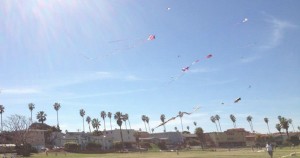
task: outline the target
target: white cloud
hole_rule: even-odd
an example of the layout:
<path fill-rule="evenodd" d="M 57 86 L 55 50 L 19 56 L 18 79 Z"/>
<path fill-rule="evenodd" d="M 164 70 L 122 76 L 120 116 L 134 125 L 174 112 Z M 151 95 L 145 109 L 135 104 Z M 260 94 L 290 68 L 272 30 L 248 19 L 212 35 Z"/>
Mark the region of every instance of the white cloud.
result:
<path fill-rule="evenodd" d="M 272 28 L 272 32 L 269 38 L 269 40 L 266 44 L 261 47 L 264 49 L 270 49 L 274 48 L 279 45 L 284 37 L 285 33 L 285 31 L 291 28 L 296 28 L 297 26 L 287 21 L 280 20 L 273 17 L 270 18 L 272 19 L 269 19 L 266 21 L 270 23 Z"/>
<path fill-rule="evenodd" d="M 207 68 L 197 68 L 195 69 L 191 69 L 190 72 L 195 73 L 205 73 L 217 71 L 217 69 Z"/>
<path fill-rule="evenodd" d="M 33 88 L 9 88 L 7 89 L 3 89 L 2 88 L 1 93 L 6 94 L 35 94 L 40 92 L 40 90 Z"/>

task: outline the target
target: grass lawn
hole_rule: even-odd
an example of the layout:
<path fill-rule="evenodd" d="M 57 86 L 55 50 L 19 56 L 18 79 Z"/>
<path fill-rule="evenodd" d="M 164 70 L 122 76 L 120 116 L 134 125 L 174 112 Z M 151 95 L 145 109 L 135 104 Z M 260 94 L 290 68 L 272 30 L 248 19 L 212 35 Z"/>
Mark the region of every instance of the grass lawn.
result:
<path fill-rule="evenodd" d="M 49 153 L 47 157 L 45 153 L 36 154 L 32 155 L 32 157 L 49 158 L 269 158 L 267 152 L 262 150 L 260 151 L 257 150 L 253 151 L 250 149 L 243 148 L 245 149 L 234 149 L 230 151 L 229 151 L 225 149 L 217 149 L 217 151 L 180 151 L 178 156 L 176 152 L 154 152 L 132 153 L 119 153 L 97 154 L 84 154 L 68 153 L 65 155 L 62 153 L 58 153 L 57 157 L 56 155 L 55 157 L 55 153 Z M 287 148 L 280 149 L 276 149 L 274 153 L 273 158 L 287 157 L 300 158 L 300 147 L 296 147 L 295 149 Z M 290 156 L 290 154 L 296 152 L 296 156 Z"/>

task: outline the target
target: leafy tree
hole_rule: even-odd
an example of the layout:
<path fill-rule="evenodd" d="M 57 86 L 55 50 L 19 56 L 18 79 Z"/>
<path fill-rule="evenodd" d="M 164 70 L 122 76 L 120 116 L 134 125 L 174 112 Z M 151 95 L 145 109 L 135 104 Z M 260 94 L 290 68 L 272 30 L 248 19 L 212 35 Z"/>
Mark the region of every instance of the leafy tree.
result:
<path fill-rule="evenodd" d="M 252 116 L 250 115 L 248 116 L 246 117 L 248 118 L 246 118 L 250 126 L 251 131 L 254 132 L 253 127 L 252 120 Z"/>
<path fill-rule="evenodd" d="M 216 125 L 217 132 L 218 132 L 218 128 L 216 122 L 215 116 L 211 116 L 210 119 L 212 122 L 213 123 Z"/>
<path fill-rule="evenodd" d="M 104 126 L 104 131 L 106 131 L 105 119 L 106 117 L 107 116 L 105 111 L 101 111 L 101 115 L 100 113 L 102 120 L 103 118 Z"/>
<path fill-rule="evenodd" d="M 205 140 L 204 132 L 202 128 L 201 127 L 197 127 L 195 130 L 195 134 L 196 134 L 201 143 L 201 147 L 203 151 L 204 148 Z"/>
<path fill-rule="evenodd" d="M 114 116 L 114 118 L 117 122 L 118 126 L 120 127 L 120 131 L 121 141 L 122 148 L 124 151 L 124 145 L 123 141 L 122 128 L 121 130 L 123 116 L 121 112 L 116 112 Z"/>
<path fill-rule="evenodd" d="M 141 137 L 141 133 L 139 131 L 135 131 L 133 135 L 135 137 L 139 150 L 140 148 L 140 142 L 139 138 Z"/>
<path fill-rule="evenodd" d="M 267 117 L 265 118 L 264 119 L 265 124 L 266 123 L 268 128 L 268 132 L 271 133 L 270 131 L 268 121 L 269 123 L 269 119 Z"/>
<path fill-rule="evenodd" d="M 83 133 L 85 130 L 84 126 L 84 122 L 85 110 L 84 109 L 80 109 L 80 113 L 79 111 L 81 118 L 82 116 L 83 122 Z"/>
<path fill-rule="evenodd" d="M 86 122 L 87 122 L 89 126 L 89 130 L 91 134 L 90 122 L 91 124 L 91 117 L 89 116 L 86 117 Z"/>
<path fill-rule="evenodd" d="M 178 128 L 176 127 L 174 127 L 175 131 L 178 132 Z"/>
<path fill-rule="evenodd" d="M 230 116 L 231 121 L 233 122 L 234 128 L 236 128 L 236 118 L 232 113 Z"/>
<path fill-rule="evenodd" d="M 217 120 L 219 125 L 220 131 L 221 132 L 222 132 L 220 124 L 220 120 L 219 122 L 220 118 L 220 116 L 219 115 L 215 115 L 216 122 Z"/>
<path fill-rule="evenodd" d="M 30 120 L 32 124 L 32 112 L 35 107 L 35 104 L 31 103 L 30 104 L 29 102 L 28 107 L 31 113 L 31 119 Z"/>
<path fill-rule="evenodd" d="M 163 124 L 165 121 L 165 115 L 163 114 L 161 114 L 160 119 L 162 122 Z M 166 132 L 165 124 L 163 125 L 164 129 L 164 132 Z"/>
<path fill-rule="evenodd" d="M 43 124 L 46 120 L 47 114 L 43 111 L 39 111 L 41 112 L 38 112 L 37 116 L 38 122 L 41 122 Z"/>
<path fill-rule="evenodd" d="M 2 105 L 0 105 L 0 109 L 1 119 L 1 133 L 3 130 L 3 126 L 2 119 L 2 115 L 4 112 L 5 107 Z"/>
<path fill-rule="evenodd" d="M 59 130 L 59 125 L 58 116 L 58 112 L 61 107 L 60 103 L 58 103 L 56 102 L 53 106 L 57 113 L 57 127 Z"/>
<path fill-rule="evenodd" d="M 28 131 L 30 123 L 30 120 L 26 119 L 26 117 L 24 116 L 15 114 L 8 117 L 4 124 L 5 127 L 10 134 L 13 138 L 14 142 L 14 144 L 19 145 L 23 144 L 27 144 L 27 139 L 26 135 Z"/>
<path fill-rule="evenodd" d="M 110 112 L 109 111 L 107 115 L 110 120 L 110 125 L 112 131 L 112 126 L 111 121 L 112 113 Z"/>

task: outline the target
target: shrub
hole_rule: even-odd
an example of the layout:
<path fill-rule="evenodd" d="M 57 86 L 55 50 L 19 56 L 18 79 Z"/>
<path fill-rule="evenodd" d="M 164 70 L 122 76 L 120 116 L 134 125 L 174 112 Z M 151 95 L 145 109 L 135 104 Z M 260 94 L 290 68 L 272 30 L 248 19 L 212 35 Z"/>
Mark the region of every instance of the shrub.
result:
<path fill-rule="evenodd" d="M 64 149 L 67 151 L 71 152 L 75 152 L 79 151 L 80 147 L 80 145 L 76 143 L 67 143 L 64 145 Z"/>
<path fill-rule="evenodd" d="M 150 148 L 151 148 L 151 147 L 150 143 L 145 142 L 141 142 L 143 143 L 140 143 L 140 146 L 143 148 L 148 148 L 146 149 Z"/>
<path fill-rule="evenodd" d="M 168 149 L 167 148 L 166 143 L 164 142 L 159 142 L 158 145 L 159 149 L 164 150 Z"/>
<path fill-rule="evenodd" d="M 92 151 L 96 151 L 101 150 L 102 145 L 100 144 L 95 143 L 91 142 L 86 145 L 86 150 Z"/>
<path fill-rule="evenodd" d="M 122 148 L 122 143 L 120 142 L 114 142 L 113 147 L 114 145 L 115 150 L 121 150 Z"/>
<path fill-rule="evenodd" d="M 31 146 L 30 144 L 26 144 L 22 145 L 17 145 L 16 147 L 16 151 L 18 155 L 21 155 L 26 157 L 30 156 Z"/>

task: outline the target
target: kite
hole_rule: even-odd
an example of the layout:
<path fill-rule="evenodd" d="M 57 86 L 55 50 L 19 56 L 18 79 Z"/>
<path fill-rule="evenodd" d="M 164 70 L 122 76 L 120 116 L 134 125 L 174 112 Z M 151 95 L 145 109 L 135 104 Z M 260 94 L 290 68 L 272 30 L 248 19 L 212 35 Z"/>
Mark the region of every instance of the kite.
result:
<path fill-rule="evenodd" d="M 170 8 L 169 6 L 167 9 L 168 11 L 172 9 Z"/>
<path fill-rule="evenodd" d="M 121 47 L 110 50 L 103 55 L 103 57 L 109 57 L 109 56 L 117 54 L 123 51 L 131 49 L 143 44 L 149 41 L 152 41 L 156 39 L 156 35 L 152 34 L 150 34 L 146 39 L 145 37 L 141 39 L 134 40 L 131 42 L 124 42 L 127 41 L 131 41 L 128 39 L 120 39 L 116 40 L 108 41 L 108 43 L 113 44 L 115 45 L 113 46 L 119 46 Z M 91 57 L 83 53 L 79 53 L 79 55 L 83 57 L 84 59 L 89 60 L 94 60 L 100 58 L 101 58 L 99 54 L 99 56 Z"/>
<path fill-rule="evenodd" d="M 188 66 L 184 67 L 181 69 L 181 73 L 176 77 L 171 77 L 172 79 L 169 83 L 169 84 L 178 79 L 184 75 L 184 73 L 188 72 L 192 66 L 200 62 L 200 59 L 198 59 L 193 62 Z M 213 55 L 212 54 L 208 54 L 204 59 L 208 59 L 213 57 Z"/>
<path fill-rule="evenodd" d="M 156 127 L 153 129 L 155 129 L 159 127 L 164 125 L 170 121 L 174 120 L 178 117 L 183 117 L 184 114 L 190 115 L 197 111 L 199 108 L 200 110 L 200 106 L 199 106 L 195 107 L 195 109 L 191 112 L 180 112 L 182 113 L 177 115 L 173 117 L 172 117 L 166 121 L 164 122 L 163 122 Z"/>
<path fill-rule="evenodd" d="M 246 23 L 248 20 L 248 18 L 244 18 L 242 22 L 242 23 Z"/>
<path fill-rule="evenodd" d="M 241 101 L 241 98 L 237 98 L 234 102 L 235 103 L 239 103 L 237 102 Z"/>

